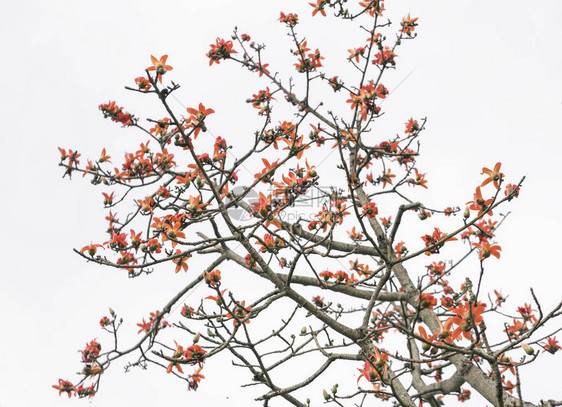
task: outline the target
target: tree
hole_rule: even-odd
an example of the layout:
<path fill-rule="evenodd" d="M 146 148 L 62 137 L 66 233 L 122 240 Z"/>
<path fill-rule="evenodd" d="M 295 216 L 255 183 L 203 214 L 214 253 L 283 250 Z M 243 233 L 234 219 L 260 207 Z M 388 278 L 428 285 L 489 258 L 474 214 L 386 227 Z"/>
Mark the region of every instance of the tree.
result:
<path fill-rule="evenodd" d="M 308 405 L 298 392 L 341 362 L 358 369 L 356 389 L 346 394 L 336 386 L 323 394 L 326 401 L 344 405 L 348 398 L 362 400 L 364 396 L 392 399 L 401 405 L 438 405 L 442 396 L 451 394 L 463 400 L 470 396 L 466 383 L 494 405 L 513 405 L 521 396 L 518 369 L 539 357 L 538 347 L 555 354 L 560 346 L 543 325 L 558 315 L 562 303 L 547 313 L 533 294 L 533 305 L 524 304 L 502 324 L 496 321 L 507 294 L 496 291 L 494 299 L 487 301 L 480 288 L 486 265 L 502 255 L 494 235 L 501 223 L 497 209 L 518 196 L 523 180 L 508 182 L 499 163 L 482 170 L 484 176 L 466 207 L 431 207 L 412 197 L 414 191 L 428 187 L 425 173 L 416 165 L 425 119 L 406 118 L 405 128 L 394 136 L 375 134 L 374 126 L 382 117 L 381 103 L 391 93 L 382 83 L 383 75 L 395 67 L 399 46 L 416 36 L 417 18 L 405 17 L 397 28 L 384 19 L 382 1 L 363 2 L 348 12 L 343 1 L 317 1 L 312 7 L 315 18 L 327 18 L 328 11 L 358 30 L 360 47 L 350 49 L 347 57 L 357 76 L 323 74 L 324 55 L 297 32 L 298 15 L 281 13 L 279 22 L 287 27 L 292 43 L 296 79 L 281 78 L 265 60 L 264 46 L 235 30 L 232 40 L 218 38 L 207 54 L 210 66 L 231 61 L 267 80 L 269 85 L 247 98 L 263 121 L 246 147 L 239 138 L 227 139 L 210 135 L 215 111 L 197 101 L 181 115 L 167 103 L 179 86 L 170 79 L 167 55 L 155 57 L 132 91 L 159 98 L 167 117 L 148 119 L 149 129 L 113 101 L 99 106 L 105 117 L 126 126 L 138 128 L 143 136 L 139 149 L 126 155 L 119 169 L 104 148 L 100 158 L 81 167 L 79 153 L 61 148 L 61 163 L 67 176 L 78 173 L 91 177 L 92 183 L 113 187 L 103 193 L 109 225 L 107 242 L 92 243 L 76 251 L 89 261 L 126 270 L 132 278 L 167 267 L 192 279 L 161 308 L 138 323 L 140 340 L 126 350 L 117 346 L 121 320 L 113 310 L 99 324 L 114 337 L 113 343 L 93 340 L 82 350 L 83 376 L 77 384 L 61 379 L 55 387 L 62 393 L 91 396 L 98 390 L 100 377 L 113 360 L 135 353 L 134 365 L 153 363 L 187 382 L 188 388 L 196 389 L 203 378 L 205 361 L 226 350 L 252 373 L 254 383 L 266 389 L 259 400 L 282 398 L 295 405 Z M 310 371 L 289 385 L 280 385 L 277 371 L 314 355 Z M 233 289 L 224 282 L 236 263 L 236 275 L 265 280 L 261 291 Z M 447 282 L 471 257 L 478 257 L 479 277 L 457 286 Z M 173 307 L 200 283 L 208 286 L 208 296 L 181 305 L 181 316 L 172 315 Z M 318 154 L 332 153 L 333 168 L 318 170 Z M 465 252 L 454 262 L 446 262 L 446 257 L 461 240 Z M 115 213 L 113 207 L 127 208 L 127 201 L 134 203 L 126 217 Z M 417 211 L 424 233 L 410 232 L 419 226 L 411 215 Z M 440 225 L 424 225 L 438 218 Z"/>

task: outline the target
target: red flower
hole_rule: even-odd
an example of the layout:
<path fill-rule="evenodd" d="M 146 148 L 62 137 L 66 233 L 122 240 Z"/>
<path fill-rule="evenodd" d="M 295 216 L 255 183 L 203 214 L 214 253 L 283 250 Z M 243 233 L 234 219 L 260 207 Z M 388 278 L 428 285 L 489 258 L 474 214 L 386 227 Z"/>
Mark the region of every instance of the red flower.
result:
<path fill-rule="evenodd" d="M 298 23 L 298 15 L 296 14 L 290 13 L 286 15 L 282 12 L 281 11 L 279 21 L 293 27 Z"/>
<path fill-rule="evenodd" d="M 411 117 L 408 121 L 408 122 L 405 123 L 406 127 L 405 133 L 409 135 L 412 135 L 421 129 L 420 128 L 418 122 L 412 118 Z"/>
<path fill-rule="evenodd" d="M 263 238 L 263 243 L 259 241 L 254 244 L 261 246 L 259 252 L 268 252 L 277 253 L 281 249 L 285 247 L 285 242 L 282 240 L 269 234 L 265 234 Z"/>
<path fill-rule="evenodd" d="M 405 246 L 405 242 L 401 241 L 403 242 L 400 242 L 394 247 L 395 253 L 398 259 L 399 259 L 408 252 L 407 248 Z"/>
<path fill-rule="evenodd" d="M 505 189 L 505 196 L 510 198 L 507 200 L 511 200 L 514 197 L 518 197 L 520 190 L 520 188 L 516 185 L 512 184 L 508 184 Z"/>
<path fill-rule="evenodd" d="M 469 400 L 470 398 L 471 393 L 470 390 L 466 389 L 464 390 L 462 390 L 457 396 L 458 400 L 462 402 Z"/>
<path fill-rule="evenodd" d="M 111 101 L 106 104 L 102 104 L 98 107 L 102 112 L 105 118 L 110 118 L 112 121 L 121 123 L 125 126 L 129 126 L 133 124 L 133 117 L 130 113 L 124 112 L 122 107 L 117 106 L 115 101 Z M 71 161 L 70 165 L 73 163 Z M 69 152 L 72 153 L 72 151 Z"/>
<path fill-rule="evenodd" d="M 458 316 L 447 319 L 453 324 L 458 325 L 457 329 L 454 331 L 452 336 L 455 338 L 461 335 L 467 339 L 472 340 L 472 337 L 470 332 L 474 326 L 478 325 L 482 322 L 483 318 L 481 314 L 485 311 L 485 304 L 479 303 L 475 306 L 471 303 L 466 302 L 459 304 L 457 308 L 455 308 L 450 310 Z"/>
<path fill-rule="evenodd" d="M 421 296 L 421 300 L 419 296 L 418 299 L 421 309 L 430 308 L 428 309 L 433 309 L 433 307 L 437 305 L 437 300 L 433 295 L 426 293 L 422 293 Z"/>
<path fill-rule="evenodd" d="M 323 308 L 325 306 L 324 301 L 324 297 L 316 296 L 312 298 L 312 301 L 315 306 L 319 308 Z"/>
<path fill-rule="evenodd" d="M 420 238 L 425 242 L 426 247 L 429 247 L 445 239 L 449 241 L 458 240 L 455 237 L 447 238 L 449 236 L 438 229 L 440 228 L 434 228 L 434 231 L 432 235 L 425 235 Z M 438 253 L 440 248 L 444 243 L 444 242 L 425 252 L 426 255 L 430 255 L 434 253 Z"/>
<path fill-rule="evenodd" d="M 363 206 L 363 215 L 369 217 L 370 219 L 374 217 L 378 214 L 378 209 L 375 203 L 371 202 L 369 202 Z"/>
<path fill-rule="evenodd" d="M 195 391 L 198 387 L 198 384 L 205 376 L 199 373 L 202 369 L 202 367 L 198 367 L 194 372 L 193 375 L 189 375 L 187 376 L 191 379 L 188 383 L 188 390 L 194 389 Z"/>
<path fill-rule="evenodd" d="M 385 66 L 389 64 L 393 66 L 395 65 L 395 61 L 394 59 L 397 55 L 393 52 L 391 51 L 389 47 L 385 47 L 385 49 L 376 54 L 375 54 L 374 58 L 373 63 L 374 64 Z"/>
<path fill-rule="evenodd" d="M 203 272 L 203 276 L 205 281 L 210 287 L 214 287 L 218 286 L 221 280 L 221 275 L 219 269 L 215 270 L 210 273 L 206 271 Z"/>
<path fill-rule="evenodd" d="M 101 349 L 101 345 L 95 340 L 93 340 L 89 342 L 91 343 L 87 343 L 85 349 L 80 351 L 82 354 L 82 361 L 85 363 L 90 363 L 95 362 L 98 356 Z"/>
<path fill-rule="evenodd" d="M 391 218 L 393 217 L 384 218 L 386 217 L 381 217 L 380 220 L 384 228 L 385 227 L 387 229 L 392 225 L 392 221 Z"/>
<path fill-rule="evenodd" d="M 232 41 L 225 41 L 224 39 L 216 38 L 216 44 L 210 44 L 211 50 L 205 55 L 210 59 L 209 63 L 210 67 L 213 63 L 219 64 L 221 59 L 226 59 L 230 58 L 230 54 L 237 53 L 237 51 L 233 50 L 233 45 Z"/>
<path fill-rule="evenodd" d="M 181 312 L 182 316 L 187 317 L 185 318 L 190 318 L 193 316 L 194 312 L 194 308 L 187 305 L 184 305 L 182 308 Z"/>
<path fill-rule="evenodd" d="M 102 328 L 107 326 L 111 323 L 110 319 L 106 316 L 103 316 L 99 323 Z"/>
<path fill-rule="evenodd" d="M 75 389 L 71 382 L 63 380 L 64 379 L 59 379 L 58 383 L 60 384 L 51 386 L 59 391 L 59 396 L 63 393 L 67 393 L 67 394 L 69 398 L 72 396 L 72 392 L 76 390 Z"/>
<path fill-rule="evenodd" d="M 141 90 L 148 91 L 151 87 L 151 85 L 147 79 L 143 77 L 138 77 L 136 79 L 135 77 L 135 82 L 138 86 L 140 91 Z"/>
<path fill-rule="evenodd" d="M 541 345 L 544 349 L 544 351 L 547 351 L 552 354 L 556 353 L 558 350 L 562 349 L 558 344 L 558 342 L 555 337 L 548 337 L 547 340 L 546 344 L 541 344 Z"/>

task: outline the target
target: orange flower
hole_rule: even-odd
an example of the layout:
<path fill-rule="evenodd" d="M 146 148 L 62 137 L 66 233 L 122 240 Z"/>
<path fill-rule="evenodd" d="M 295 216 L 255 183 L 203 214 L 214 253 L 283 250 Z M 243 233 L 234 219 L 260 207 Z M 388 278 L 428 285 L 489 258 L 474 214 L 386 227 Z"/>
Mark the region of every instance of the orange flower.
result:
<path fill-rule="evenodd" d="M 210 204 L 208 203 L 200 203 L 201 198 L 201 194 L 196 197 L 194 197 L 190 195 L 189 200 L 189 210 L 194 214 L 202 210 L 207 206 Z"/>
<path fill-rule="evenodd" d="M 433 307 L 437 305 L 437 299 L 432 295 L 428 293 L 422 293 L 421 296 L 421 300 L 418 296 L 418 300 L 420 304 L 420 308 L 423 309 L 427 308 L 432 309 L 433 309 Z"/>
<path fill-rule="evenodd" d="M 217 305 L 222 306 L 223 303 L 224 293 L 228 290 L 224 289 L 220 291 L 220 294 L 218 294 L 215 296 L 208 296 L 204 298 L 206 299 L 210 299 L 216 302 Z"/>
<path fill-rule="evenodd" d="M 112 194 L 103 193 L 102 191 L 102 195 L 104 196 L 104 205 L 107 206 L 112 205 L 114 197 L 114 192 L 110 193 Z"/>
<path fill-rule="evenodd" d="M 461 335 L 467 339 L 472 340 L 472 336 L 470 332 L 474 327 L 482 322 L 483 318 L 481 314 L 485 311 L 485 304 L 479 303 L 475 306 L 467 302 L 461 304 L 456 308 L 450 310 L 458 316 L 449 318 L 448 323 L 449 321 L 453 324 L 458 325 L 457 329 L 454 331 L 452 336 L 455 338 Z"/>
<path fill-rule="evenodd" d="M 64 379 L 59 379 L 58 383 L 60 384 L 51 386 L 59 391 L 59 396 L 63 393 L 67 393 L 67 394 L 69 398 L 72 396 L 72 392 L 75 391 L 75 387 L 73 386 L 71 382 L 63 380 Z"/>
<path fill-rule="evenodd" d="M 249 325 L 250 321 L 247 316 L 249 312 L 251 309 L 251 307 L 246 307 L 245 305 L 245 301 L 240 301 L 242 302 L 237 303 L 234 310 L 234 314 L 233 316 L 230 312 L 225 316 L 228 318 L 234 318 L 233 323 L 236 326 L 239 322 L 243 322 Z"/>
<path fill-rule="evenodd" d="M 162 236 L 162 241 L 172 240 L 172 247 L 175 247 L 177 245 L 177 241 L 181 238 L 185 239 L 185 233 L 181 231 L 180 230 L 181 226 L 181 222 L 177 221 L 179 222 L 175 222 L 173 228 L 171 225 L 165 224 L 165 232 Z"/>
<path fill-rule="evenodd" d="M 296 14 L 290 13 L 286 15 L 282 12 L 281 11 L 279 21 L 283 23 L 285 23 L 290 26 L 295 26 L 298 22 L 298 15 Z"/>
<path fill-rule="evenodd" d="M 89 245 L 84 247 L 79 251 L 83 254 L 86 250 L 87 251 L 89 255 L 93 257 L 96 253 L 98 247 L 103 247 L 102 245 L 98 244 L 91 244 Z"/>
<path fill-rule="evenodd" d="M 303 142 L 304 136 L 300 136 L 302 137 L 295 137 L 293 140 L 281 139 L 289 146 L 284 148 L 284 150 L 289 150 L 292 155 L 297 157 L 297 160 L 301 158 L 305 150 L 310 148 L 310 145 L 303 146 Z"/>
<path fill-rule="evenodd" d="M 190 118 L 189 118 L 187 123 L 188 127 L 195 127 L 194 134 L 194 138 L 198 138 L 197 137 L 200 131 L 206 132 L 207 129 L 204 123 L 206 117 L 211 114 L 216 112 L 210 108 L 206 108 L 200 103 L 197 110 L 194 108 L 186 108 L 187 112 L 191 114 Z"/>
<path fill-rule="evenodd" d="M 392 174 L 390 169 L 389 169 L 380 177 L 379 182 L 380 180 L 383 184 L 383 186 L 381 187 L 385 188 L 387 184 L 392 185 L 393 185 L 392 181 L 393 180 L 391 179 L 396 177 L 396 175 Z"/>
<path fill-rule="evenodd" d="M 405 34 L 409 36 L 411 36 L 412 33 L 417 25 L 416 22 L 419 18 L 411 18 L 409 13 L 407 17 L 403 18 L 402 22 L 401 23 L 401 27 L 400 32 Z"/>
<path fill-rule="evenodd" d="M 360 61 L 360 56 L 363 56 L 366 50 L 366 47 L 359 47 L 361 48 L 348 49 L 348 52 L 351 54 L 348 56 L 348 60 L 353 60 L 354 58 L 357 63 L 361 62 Z"/>
<path fill-rule="evenodd" d="M 418 326 L 419 336 L 426 340 L 428 342 L 432 342 L 433 344 L 434 339 L 441 333 L 439 332 L 438 332 L 430 336 L 428 336 L 427 332 L 423 326 Z M 430 351 L 433 347 L 429 344 L 423 341 L 422 345 L 422 349 L 425 353 L 426 352 Z"/>
<path fill-rule="evenodd" d="M 321 16 L 326 16 L 326 11 L 325 13 L 324 6 L 330 1 L 324 0 L 317 0 L 317 4 L 311 3 L 308 4 L 315 8 L 314 9 L 313 13 L 312 11 L 312 16 L 314 16 L 319 12 L 323 15 Z"/>
<path fill-rule="evenodd" d="M 211 287 L 216 287 L 220 283 L 221 277 L 220 271 L 218 269 L 210 273 L 206 271 L 203 272 L 203 276 L 205 280 L 206 283 Z"/>
<path fill-rule="evenodd" d="M 502 303 L 506 301 L 506 299 L 501 293 L 496 290 L 494 290 L 495 296 L 496 294 L 496 299 L 495 301 L 498 306 L 501 306 Z"/>
<path fill-rule="evenodd" d="M 459 240 L 455 237 L 447 238 L 449 236 L 438 229 L 440 228 L 434 228 L 434 231 L 432 235 L 425 235 L 420 238 L 425 242 L 426 247 L 429 247 L 445 239 L 448 241 Z M 444 242 L 425 252 L 426 255 L 430 255 L 433 253 L 438 253 L 440 248 L 444 243 Z"/>
<path fill-rule="evenodd" d="M 407 248 L 405 246 L 405 242 L 401 241 L 394 247 L 395 253 L 398 259 L 399 259 L 408 252 Z"/>
<path fill-rule="evenodd" d="M 472 210 L 479 210 L 478 217 L 490 206 L 493 201 L 493 199 L 484 200 L 481 192 L 481 188 L 480 186 L 476 188 L 474 196 L 474 201 L 467 202 L 467 205 L 470 204 L 469 209 Z M 486 213 L 491 216 L 493 213 L 491 210 Z"/>
<path fill-rule="evenodd" d="M 274 238 L 271 234 L 265 234 L 263 238 L 263 242 L 261 241 L 256 242 L 255 244 L 261 246 L 259 252 L 265 252 L 278 253 L 279 250 L 285 247 L 285 242 L 277 237 Z"/>
<path fill-rule="evenodd" d="M 147 79 L 143 77 L 138 77 L 136 79 L 135 77 L 135 82 L 138 86 L 140 91 L 141 90 L 148 91 L 151 87 L 151 85 Z"/>
<path fill-rule="evenodd" d="M 101 156 L 98 161 L 100 163 L 107 162 L 111 162 L 110 159 L 111 158 L 110 156 L 106 154 L 106 150 L 104 147 L 101 153 Z"/>
<path fill-rule="evenodd" d="M 498 181 L 502 179 L 504 175 L 500 172 L 501 166 L 501 162 L 497 162 L 493 170 L 484 167 L 482 170 L 482 174 L 487 174 L 488 178 L 482 182 L 481 186 L 485 186 L 491 182 L 493 182 L 495 189 L 499 188 L 499 185 Z"/>
<path fill-rule="evenodd" d="M 189 383 L 188 388 L 189 390 L 193 389 L 196 390 L 200 381 L 206 377 L 199 372 L 203 369 L 202 368 L 201 366 L 194 371 L 193 375 L 188 375 L 191 380 Z"/>
<path fill-rule="evenodd" d="M 156 71 L 157 77 L 157 78 L 161 84 L 162 82 L 162 75 L 169 71 L 173 69 L 171 66 L 165 64 L 168 57 L 168 55 L 164 55 L 159 59 L 161 60 L 156 59 L 155 57 L 151 55 L 151 60 L 153 64 L 154 65 L 147 68 L 145 69 L 148 71 Z"/>
<path fill-rule="evenodd" d="M 363 377 L 370 382 L 374 382 L 379 380 L 383 380 L 387 376 L 388 364 L 387 362 L 388 358 L 388 354 L 379 352 L 379 351 L 374 345 L 373 347 L 374 351 L 364 365 L 364 369 L 358 369 L 361 374 L 358 381 Z"/>
<path fill-rule="evenodd" d="M 226 59 L 230 58 L 230 54 L 237 53 L 237 51 L 233 50 L 233 45 L 232 41 L 225 41 L 224 39 L 216 38 L 216 44 L 210 44 L 211 50 L 205 55 L 210 59 L 209 63 L 210 67 L 213 63 L 219 64 L 221 59 Z"/>
<path fill-rule="evenodd" d="M 558 350 L 562 349 L 558 344 L 558 342 L 555 337 L 548 337 L 547 340 L 546 344 L 541 344 L 541 345 L 544 349 L 544 351 L 547 351 L 552 354 L 556 353 Z"/>
<path fill-rule="evenodd" d="M 270 163 L 267 159 L 263 158 L 262 157 L 262 161 L 265 166 L 265 168 L 259 173 L 254 174 L 254 178 L 258 179 L 260 177 L 260 181 L 264 183 L 269 180 L 274 173 L 277 166 L 278 166 L 279 160 L 279 159 L 272 163 Z"/>
<path fill-rule="evenodd" d="M 176 265 L 175 272 L 176 273 L 183 269 L 186 273 L 188 269 L 188 265 L 186 263 L 186 262 L 189 257 L 188 255 L 184 255 L 179 257 L 172 260 Z M 178 249 L 176 249 L 175 255 L 181 254 L 181 251 Z"/>
<path fill-rule="evenodd" d="M 252 203 L 253 208 L 254 212 L 256 212 L 263 217 L 266 217 L 271 209 L 272 201 L 271 203 L 272 199 L 271 194 L 267 196 L 265 196 L 261 191 L 259 194 L 259 198 L 258 202 Z"/>
<path fill-rule="evenodd" d="M 482 260 L 487 258 L 491 255 L 492 255 L 499 259 L 500 258 L 500 254 L 501 248 L 499 245 L 492 245 L 487 241 L 483 241 L 482 244 L 476 243 L 472 243 L 472 246 L 476 247 L 480 250 L 479 257 Z"/>
<path fill-rule="evenodd" d="M 417 169 L 418 168 L 414 168 L 414 169 L 416 176 L 415 178 L 411 178 L 406 181 L 411 185 L 416 185 L 421 186 L 426 189 L 428 189 L 427 185 L 427 181 L 425 178 L 426 173 L 420 174 Z"/>
<path fill-rule="evenodd" d="M 382 16 L 382 11 L 384 11 L 383 0 L 365 0 L 367 1 L 360 2 L 359 5 L 365 8 L 365 11 L 372 17 L 376 15 L 381 16 Z"/>
<path fill-rule="evenodd" d="M 358 241 L 363 239 L 365 237 L 358 231 L 356 231 L 356 227 L 354 226 L 351 231 L 347 231 L 348 234 L 350 238 L 354 241 Z"/>
<path fill-rule="evenodd" d="M 362 210 L 363 215 L 368 217 L 370 219 L 374 217 L 378 214 L 378 209 L 375 203 L 371 202 L 369 202 L 363 206 L 363 212 Z"/>
<path fill-rule="evenodd" d="M 182 346 L 177 344 L 177 341 L 176 344 L 176 350 L 171 358 L 175 361 L 171 361 L 166 370 L 167 373 L 170 373 L 175 366 L 180 373 L 184 373 L 181 367 L 182 357 L 184 353 L 184 350 Z"/>

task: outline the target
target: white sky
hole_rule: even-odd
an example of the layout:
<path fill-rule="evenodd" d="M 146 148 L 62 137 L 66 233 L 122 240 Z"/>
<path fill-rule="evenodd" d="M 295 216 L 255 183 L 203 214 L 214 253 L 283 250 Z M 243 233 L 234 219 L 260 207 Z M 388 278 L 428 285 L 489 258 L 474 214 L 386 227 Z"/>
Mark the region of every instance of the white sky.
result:
<path fill-rule="evenodd" d="M 105 209 L 101 208 L 101 190 L 77 176 L 71 181 L 61 179 L 58 147 L 78 149 L 84 157 L 96 158 L 104 145 L 109 151 L 136 147 L 140 141 L 133 132 L 103 119 L 96 106 L 111 99 L 141 116 L 158 110 L 157 104 L 123 90 L 150 65 L 149 55 L 169 54 L 170 75 L 183 86 L 177 96 L 187 107 L 202 103 L 217 110 L 215 135 L 244 137 L 233 123 L 238 114 L 255 117 L 243 100 L 266 86 L 231 63 L 209 68 L 205 53 L 217 36 L 228 38 L 234 25 L 257 41 L 268 43 L 269 69 L 293 76 L 293 71 L 282 70 L 275 65 L 289 66 L 284 26 L 276 22 L 280 11 L 300 13 L 302 23 L 298 31 L 328 55 L 359 45 L 366 35 L 360 34 L 352 44 L 331 28 L 332 19 L 310 18 L 312 8 L 298 1 L 112 1 L 83 2 L 30 0 L 23 2 L 2 2 L 0 25 L 3 88 L 0 94 L 3 135 L 0 140 L 2 211 L 0 307 L 5 311 L 0 338 L 0 406 L 137 405 L 218 405 L 228 395 L 232 404 L 248 402 L 259 393 L 229 389 L 241 371 L 232 369 L 229 356 L 214 367 L 223 369 L 219 381 L 207 380 L 197 393 L 186 393 L 182 383 L 157 370 L 125 374 L 115 365 L 102 381 L 101 393 L 91 401 L 67 400 L 50 387 L 60 377 L 70 378 L 80 367 L 78 350 L 89 340 L 104 337 L 97 324 L 110 305 L 124 317 L 130 329 L 147 313 L 161 307 L 189 278 L 166 275 L 130 280 L 122 273 L 86 263 L 71 251 L 103 238 Z M 560 300 L 561 267 L 552 256 L 561 244 L 560 183 L 558 163 L 561 149 L 562 85 L 559 20 L 562 13 L 562 3 L 554 0 L 531 3 L 520 0 L 458 2 L 419 0 L 386 3 L 395 23 L 409 12 L 419 18 L 418 38 L 398 49 L 398 71 L 389 75 L 389 89 L 411 74 L 384 104 L 386 120 L 399 130 L 408 117 L 428 117 L 427 131 L 423 135 L 420 168 L 429 175 L 431 190 L 423 198 L 430 203 L 461 206 L 471 198 L 482 168 L 502 161 L 502 170 L 513 183 L 527 175 L 520 197 L 508 206 L 512 213 L 497 236 L 503 249 L 501 261 L 491 264 L 486 288 L 501 288 L 512 295 L 511 307 L 529 300 L 528 287 L 534 287 L 545 308 Z M 530 383 L 522 389 L 525 399 L 551 398 L 562 399 L 562 390 L 555 369 L 560 355 L 541 357 L 538 363 L 524 372 Z M 326 60 L 335 67 L 342 62 Z"/>

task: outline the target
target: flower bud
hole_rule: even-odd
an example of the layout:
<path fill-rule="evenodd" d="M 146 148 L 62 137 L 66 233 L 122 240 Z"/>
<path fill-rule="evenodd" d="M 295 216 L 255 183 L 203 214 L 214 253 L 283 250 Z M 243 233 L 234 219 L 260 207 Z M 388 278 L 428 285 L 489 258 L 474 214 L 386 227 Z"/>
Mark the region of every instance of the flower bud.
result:
<path fill-rule="evenodd" d="M 522 343 L 521 346 L 524 351 L 529 355 L 533 355 L 534 353 L 534 349 L 530 346 L 526 344 Z"/>
<path fill-rule="evenodd" d="M 205 185 L 205 181 L 200 177 L 197 177 L 196 182 L 197 183 L 197 187 L 201 189 Z"/>

